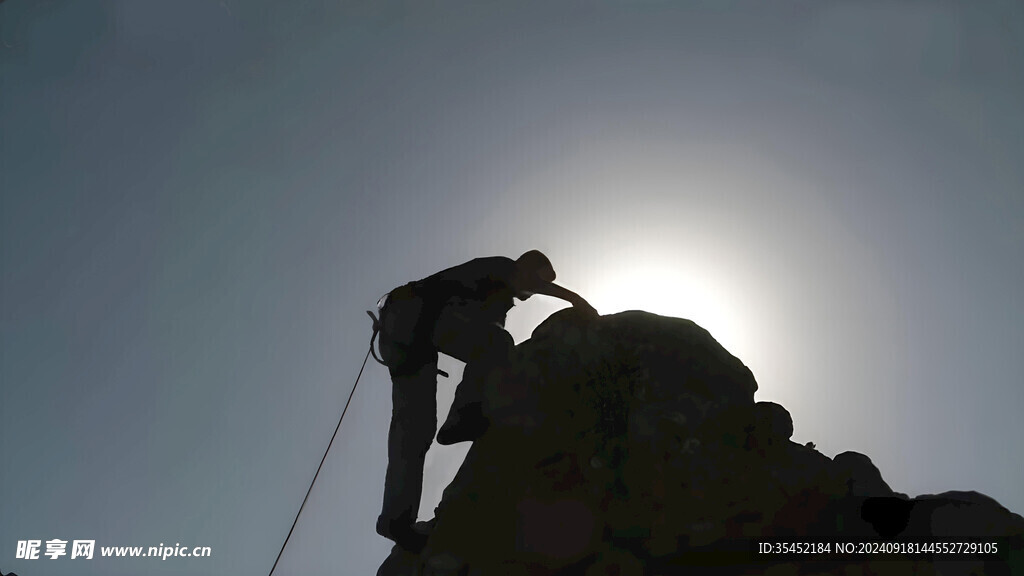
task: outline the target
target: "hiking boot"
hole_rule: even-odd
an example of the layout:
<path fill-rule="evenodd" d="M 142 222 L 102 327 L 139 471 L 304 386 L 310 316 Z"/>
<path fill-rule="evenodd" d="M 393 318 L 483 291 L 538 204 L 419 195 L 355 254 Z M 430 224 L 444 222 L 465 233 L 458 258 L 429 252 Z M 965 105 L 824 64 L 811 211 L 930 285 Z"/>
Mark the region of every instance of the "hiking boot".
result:
<path fill-rule="evenodd" d="M 386 520 L 383 518 L 378 518 L 376 528 L 376 532 L 380 535 L 394 542 L 400 547 L 409 552 L 416 554 L 420 553 L 427 544 L 428 534 L 416 528 L 425 528 L 426 523 L 418 523 L 425 525 L 421 527 L 409 522 L 408 520 Z"/>
<path fill-rule="evenodd" d="M 451 411 L 446 421 L 437 434 L 437 442 L 441 445 L 450 445 L 462 442 L 475 440 L 484 434 L 489 425 L 489 421 L 482 415 L 481 403 L 472 403 Z"/>

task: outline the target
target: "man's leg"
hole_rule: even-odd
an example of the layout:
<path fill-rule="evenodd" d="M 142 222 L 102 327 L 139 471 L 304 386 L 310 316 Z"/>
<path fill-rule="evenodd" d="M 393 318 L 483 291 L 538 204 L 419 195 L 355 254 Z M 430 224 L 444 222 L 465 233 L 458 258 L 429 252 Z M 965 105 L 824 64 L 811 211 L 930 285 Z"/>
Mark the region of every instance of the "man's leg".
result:
<path fill-rule="evenodd" d="M 455 397 L 448 418 L 437 435 L 439 444 L 446 445 L 474 439 L 483 432 L 487 424 L 480 411 L 483 385 L 491 371 L 507 362 L 515 345 L 510 334 L 497 324 L 488 324 L 471 321 L 454 310 L 446 310 L 441 313 L 434 331 L 434 344 L 441 351 L 465 362 L 462 380 L 456 390 Z"/>
<path fill-rule="evenodd" d="M 417 342 L 416 328 L 423 308 L 423 301 L 397 288 L 382 311 L 380 339 L 379 344 L 382 358 L 388 366 L 392 380 L 392 415 L 388 440 L 388 465 L 386 475 L 382 511 L 375 528 L 379 534 L 394 541 L 403 547 L 414 551 L 425 543 L 425 538 L 411 530 L 417 518 L 422 488 L 423 463 L 436 429 L 436 385 L 437 353 L 428 342 Z"/>
<path fill-rule="evenodd" d="M 392 371 L 393 391 L 393 409 L 388 441 L 388 465 L 386 475 L 382 511 L 377 524 L 377 532 L 406 548 L 414 551 L 423 544 L 422 537 L 413 532 L 412 527 L 416 521 L 421 498 L 424 460 L 433 439 L 436 428 L 436 352 L 433 362 L 427 362 L 414 372 L 405 374 Z"/>

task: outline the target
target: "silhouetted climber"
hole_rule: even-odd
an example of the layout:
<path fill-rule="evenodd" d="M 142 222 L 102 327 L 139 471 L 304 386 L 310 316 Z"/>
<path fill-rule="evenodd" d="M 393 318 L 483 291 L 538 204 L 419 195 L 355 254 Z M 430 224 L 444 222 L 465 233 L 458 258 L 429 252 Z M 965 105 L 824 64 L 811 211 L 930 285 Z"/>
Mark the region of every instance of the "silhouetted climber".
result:
<path fill-rule="evenodd" d="M 514 260 L 504 257 L 478 258 L 392 290 L 381 310 L 379 344 L 382 358 L 388 367 L 393 383 L 393 410 L 388 442 L 388 461 L 382 511 L 375 528 L 379 534 L 414 552 L 425 544 L 426 536 L 414 530 L 421 495 L 423 463 L 436 429 L 436 380 L 438 351 L 466 362 L 462 381 L 458 387 L 448 418 L 437 435 L 438 443 L 446 445 L 475 439 L 485 431 L 488 423 L 481 413 L 481 388 L 488 372 L 507 362 L 514 345 L 512 337 L 504 328 L 506 314 L 514 305 L 514 297 L 524 301 L 535 293 L 563 299 L 589 315 L 597 316 L 597 311 L 579 295 L 552 282 L 556 276 L 548 257 L 533 249 Z"/>

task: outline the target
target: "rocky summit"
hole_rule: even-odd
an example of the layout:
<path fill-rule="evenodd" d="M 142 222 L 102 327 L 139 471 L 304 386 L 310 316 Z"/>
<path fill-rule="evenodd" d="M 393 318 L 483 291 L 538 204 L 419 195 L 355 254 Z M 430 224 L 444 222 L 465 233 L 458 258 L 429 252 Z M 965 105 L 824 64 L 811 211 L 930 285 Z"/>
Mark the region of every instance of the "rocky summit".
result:
<path fill-rule="evenodd" d="M 699 326 L 688 320 L 635 311 L 588 319 L 570 308 L 552 315 L 516 348 L 510 365 L 491 374 L 483 388 L 483 409 L 491 424 L 486 433 L 475 442 L 429 523 L 420 523 L 430 534 L 426 549 L 416 555 L 395 547 L 377 576 L 773 574 L 1024 574 L 1024 519 L 975 491 L 911 497 L 893 491 L 867 456 L 848 451 L 829 458 L 808 445 L 794 443 L 792 415 L 780 404 L 754 401 L 757 384 L 750 370 Z M 948 549 L 960 542 L 991 545 L 980 554 Z M 921 545 L 934 544 L 910 557 L 893 546 Z"/>

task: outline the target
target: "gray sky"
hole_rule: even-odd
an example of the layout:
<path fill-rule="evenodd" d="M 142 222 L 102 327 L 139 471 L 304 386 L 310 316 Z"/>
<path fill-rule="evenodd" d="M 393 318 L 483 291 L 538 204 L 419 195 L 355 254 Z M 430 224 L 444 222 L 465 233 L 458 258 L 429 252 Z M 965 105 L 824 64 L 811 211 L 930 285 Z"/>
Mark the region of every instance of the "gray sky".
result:
<path fill-rule="evenodd" d="M 636 308 L 695 319 L 752 368 L 761 386 L 756 399 L 782 402 L 794 416 L 797 442 L 813 441 L 828 456 L 850 449 L 869 454 L 893 488 L 911 495 L 972 488 L 1024 513 L 1024 418 L 1024 140 L 1024 8 L 1013 2 L 525 2 L 455 3 L 207 1 L 195 2 L 9 0 L 0 6 L 0 570 L 26 576 L 164 574 L 252 575 L 269 571 L 357 374 L 370 334 L 366 311 L 389 288 L 472 258 L 542 249 L 552 258 L 562 284 L 583 294 L 603 313 Z M 384 368 L 371 364 L 278 571 L 303 575 L 372 573 L 390 547 L 372 531 L 382 493 L 391 387 Z M 98 546 L 210 545 L 212 558 L 14 560 L 18 539 L 95 539 Z M 429 512 L 467 447 L 431 452 L 424 508 Z M 537 297 L 511 311 L 508 326 L 518 342 L 560 304 Z M 445 415 L 453 384 L 441 382 L 439 411 Z"/>

